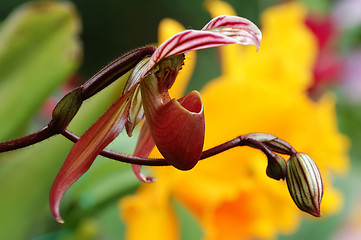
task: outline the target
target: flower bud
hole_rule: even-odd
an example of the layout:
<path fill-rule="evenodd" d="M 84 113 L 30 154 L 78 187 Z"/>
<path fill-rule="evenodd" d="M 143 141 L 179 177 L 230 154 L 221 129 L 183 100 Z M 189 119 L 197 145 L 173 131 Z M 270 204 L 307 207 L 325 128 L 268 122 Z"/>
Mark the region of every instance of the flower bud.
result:
<path fill-rule="evenodd" d="M 78 88 L 64 96 L 58 103 L 54 109 L 52 115 L 52 120 L 50 124 L 51 126 L 60 131 L 61 131 L 67 127 L 71 120 L 72 120 L 82 104 L 81 94 L 81 90 L 82 89 Z"/>
<path fill-rule="evenodd" d="M 291 156 L 291 157 L 287 163 L 287 170 L 286 179 L 288 188 L 291 196 L 293 200 L 300 210 L 307 212 L 314 216 L 319 217 L 321 216 L 320 210 L 320 206 L 323 195 L 323 183 L 321 175 L 319 170 L 316 164 L 307 154 L 303 153 L 296 153 L 296 154 Z"/>
<path fill-rule="evenodd" d="M 275 157 L 268 157 L 268 164 L 266 170 L 266 172 L 267 176 L 276 180 L 284 179 L 286 175 L 286 162 L 281 156 L 275 155 Z"/>

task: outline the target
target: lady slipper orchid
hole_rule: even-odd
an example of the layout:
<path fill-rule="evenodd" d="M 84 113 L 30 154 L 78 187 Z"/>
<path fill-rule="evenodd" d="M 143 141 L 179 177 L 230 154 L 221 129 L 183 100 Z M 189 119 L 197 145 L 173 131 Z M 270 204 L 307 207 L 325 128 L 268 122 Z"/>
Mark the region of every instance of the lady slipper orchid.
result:
<path fill-rule="evenodd" d="M 138 123 L 144 120 L 138 144 L 135 151 L 134 156 L 147 157 L 155 144 L 168 163 L 181 170 L 188 170 L 194 167 L 200 159 L 203 147 L 205 130 L 203 106 L 199 93 L 195 91 L 177 100 L 170 97 L 168 91 L 172 86 L 178 74 L 182 67 L 185 55 L 190 51 L 221 46 L 231 44 L 255 45 L 259 49 L 262 34 L 255 24 L 244 18 L 233 16 L 222 15 L 213 19 L 201 30 L 187 30 L 179 33 L 168 39 L 155 50 L 151 56 L 147 56 L 140 60 L 133 69 L 123 90 L 123 94 L 95 124 L 76 142 L 56 178 L 52 187 L 50 195 L 50 208 L 55 219 L 59 222 L 63 222 L 59 212 L 59 204 L 66 190 L 88 170 L 97 156 L 108 144 L 114 140 L 125 127 L 129 136 Z M 133 165 L 133 169 L 138 178 L 145 182 L 150 182 L 154 179 L 146 177 L 141 174 L 139 165 Z"/>

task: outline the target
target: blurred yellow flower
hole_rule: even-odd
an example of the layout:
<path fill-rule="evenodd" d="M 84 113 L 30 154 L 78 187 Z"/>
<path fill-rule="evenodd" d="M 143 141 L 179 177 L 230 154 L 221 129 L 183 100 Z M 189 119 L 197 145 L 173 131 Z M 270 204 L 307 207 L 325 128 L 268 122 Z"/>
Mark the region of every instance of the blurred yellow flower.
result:
<path fill-rule="evenodd" d="M 335 174 L 345 174 L 348 169 L 347 149 L 349 142 L 337 130 L 334 98 L 329 93 L 317 101 L 309 100 L 306 91 L 312 80 L 312 67 L 317 49 L 314 37 L 304 24 L 306 9 L 298 3 L 289 3 L 269 8 L 263 13 L 261 19 L 263 38 L 260 52 L 256 53 L 254 48 L 235 45 L 221 47 L 220 52 L 222 75 L 218 78 L 209 82 L 201 91 L 206 117 L 206 129 L 205 150 L 239 135 L 254 132 L 266 132 L 284 139 L 299 151 L 306 152 L 317 162 L 324 179 L 325 193 L 321 209 L 323 217 L 336 212 L 342 207 L 342 195 L 332 186 L 331 177 Z M 273 239 L 279 233 L 292 233 L 297 229 L 300 218 L 305 215 L 295 206 L 288 192 L 285 182 L 272 180 L 265 175 L 267 163 L 265 156 L 253 149 L 236 148 L 200 162 L 193 170 L 185 172 L 166 167 L 151 169 L 159 181 L 155 183 L 142 185 L 135 195 L 126 197 L 120 201 L 120 211 L 127 227 L 127 239 L 180 239 L 178 223 L 170 203 L 172 199 L 181 203 L 197 220 L 202 229 L 204 239 Z M 218 1 L 207 1 L 206 6 L 213 17 L 222 14 L 235 14 L 228 4 Z M 160 24 L 160 42 L 168 36 L 164 29 L 183 30 L 170 19 Z M 184 67 L 185 74 L 177 79 L 176 83 L 182 85 L 179 89 L 184 89 L 184 84 L 189 77 L 190 68 L 196 56 L 192 55 Z M 159 156 L 158 152 L 151 156 Z"/>

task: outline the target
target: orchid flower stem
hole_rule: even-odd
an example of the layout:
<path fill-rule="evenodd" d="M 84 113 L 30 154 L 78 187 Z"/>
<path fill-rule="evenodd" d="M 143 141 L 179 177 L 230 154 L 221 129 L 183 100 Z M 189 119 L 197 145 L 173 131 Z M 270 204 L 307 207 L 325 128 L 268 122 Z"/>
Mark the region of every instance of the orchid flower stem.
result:
<path fill-rule="evenodd" d="M 248 139 L 247 138 L 245 146 L 246 144 L 247 146 L 261 150 L 267 157 L 271 157 L 272 158 L 276 156 L 276 154 L 271 151 L 264 143 L 251 139 Z"/>
<path fill-rule="evenodd" d="M 110 159 L 126 163 L 142 165 L 155 166 L 165 166 L 170 165 L 166 160 L 162 158 L 160 159 L 144 158 L 136 157 L 128 155 L 118 153 L 105 149 L 98 155 L 100 155 L 106 157 Z M 73 142 L 77 142 L 80 138 L 75 134 L 66 129 L 61 133 L 61 134 L 68 139 Z"/>
<path fill-rule="evenodd" d="M 238 146 L 247 146 L 261 150 L 267 157 L 274 157 L 275 155 L 264 143 L 248 138 L 246 134 L 237 137 L 231 140 L 209 149 L 202 152 L 200 160 L 205 159 Z M 55 135 L 59 133 L 56 130 L 52 128 L 51 124 L 34 133 L 24 137 L 0 143 L 0 153 L 17 149 L 29 146 L 42 141 Z M 105 149 L 99 154 L 110 159 L 126 163 L 142 165 L 153 166 L 166 166 L 171 165 L 163 158 L 144 158 L 127 155 L 118 153 Z M 80 137 L 66 129 L 60 133 L 65 137 L 71 141 L 75 143 L 79 140 Z"/>
<path fill-rule="evenodd" d="M 248 135 L 242 135 L 231 140 L 209 149 L 202 152 L 200 160 L 205 159 L 238 146 L 247 146 L 258 149 L 265 153 L 267 157 L 274 157 L 275 153 L 271 152 L 266 145 L 262 143 L 246 137 Z M 144 158 L 127 155 L 118 153 L 105 149 L 99 154 L 110 159 L 126 163 L 142 165 L 147 166 L 169 166 L 170 164 L 163 158 Z M 79 140 L 78 136 L 68 130 L 65 129 L 61 134 L 68 139 L 75 143 L 75 142 Z"/>
<path fill-rule="evenodd" d="M 116 59 L 103 68 L 96 74 L 81 86 L 82 90 L 82 99 L 83 101 L 89 98 L 103 89 L 112 83 L 120 77 L 136 66 L 139 61 L 145 57 L 149 55 L 150 57 L 157 48 L 153 46 L 146 46 L 131 51 L 127 53 Z"/>
<path fill-rule="evenodd" d="M 16 139 L 3 142 L 0 143 L 0 153 L 14 150 L 29 146 L 42 141 L 58 133 L 54 130 L 54 129 L 48 126 L 47 126 L 42 129 L 36 132 L 26 136 Z"/>

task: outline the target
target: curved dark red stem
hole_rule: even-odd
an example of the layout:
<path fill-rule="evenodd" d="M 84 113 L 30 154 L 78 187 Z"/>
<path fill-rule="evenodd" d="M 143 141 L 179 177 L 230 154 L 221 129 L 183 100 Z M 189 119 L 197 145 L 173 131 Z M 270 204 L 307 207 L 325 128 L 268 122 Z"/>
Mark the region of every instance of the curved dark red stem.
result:
<path fill-rule="evenodd" d="M 83 101 L 89 98 L 109 85 L 133 68 L 140 60 L 147 56 L 152 54 L 157 48 L 153 46 L 145 46 L 131 51 L 121 56 L 113 61 L 103 68 L 85 83 L 81 86 L 82 90 L 82 99 Z"/>
<path fill-rule="evenodd" d="M 29 146 L 42 141 L 56 134 L 56 131 L 48 126 L 47 126 L 42 129 L 32 134 L 28 135 L 27 136 L 12 140 L 3 142 L 0 143 L 0 153 L 3 152 L 14 150 L 25 147 Z"/>
<path fill-rule="evenodd" d="M 265 153 L 268 156 L 272 155 L 272 152 L 262 143 L 253 140 L 246 137 L 244 137 L 248 135 L 241 135 L 231 140 L 209 149 L 202 152 L 200 160 L 205 159 L 238 146 L 247 146 L 258 149 Z M 47 126 L 37 132 L 21 138 L 13 140 L 0 143 L 0 153 L 13 150 L 31 145 L 37 143 L 50 137 L 54 135 L 59 134 Z M 127 155 L 118 153 L 105 149 L 99 154 L 110 159 L 126 163 L 150 166 L 169 166 L 170 164 L 163 158 L 144 158 Z M 79 140 L 80 137 L 66 129 L 60 133 L 71 141 L 75 143 Z"/>
<path fill-rule="evenodd" d="M 231 140 L 209 149 L 202 152 L 200 160 L 205 159 L 218 154 L 225 151 L 238 146 L 248 146 L 259 149 L 263 152 L 268 156 L 270 155 L 269 149 L 263 144 L 248 138 L 243 137 L 247 135 L 241 135 Z M 118 153 L 105 149 L 99 154 L 110 159 L 126 163 L 142 165 L 149 166 L 169 166 L 170 164 L 163 158 L 144 158 L 127 155 Z M 68 130 L 64 130 L 61 134 L 70 140 L 74 143 L 79 140 L 78 136 Z"/>

